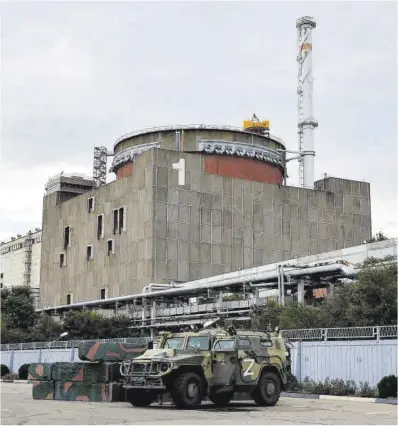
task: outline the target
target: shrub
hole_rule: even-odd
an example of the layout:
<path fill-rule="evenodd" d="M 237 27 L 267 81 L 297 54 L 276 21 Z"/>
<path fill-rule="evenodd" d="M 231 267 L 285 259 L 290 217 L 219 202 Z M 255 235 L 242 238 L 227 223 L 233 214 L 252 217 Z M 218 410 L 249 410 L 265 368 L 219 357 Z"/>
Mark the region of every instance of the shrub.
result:
<path fill-rule="evenodd" d="M 28 374 L 29 364 L 24 364 L 19 368 L 18 373 L 18 378 L 21 380 L 27 380 L 28 376 Z"/>
<path fill-rule="evenodd" d="M 300 391 L 302 386 L 301 385 L 298 381 L 296 377 L 292 373 L 288 372 L 287 375 L 287 391 L 293 392 L 297 392 Z"/>
<path fill-rule="evenodd" d="M 393 375 L 391 375 L 383 377 L 377 385 L 378 391 L 378 396 L 381 398 L 397 397 L 397 376 Z"/>
<path fill-rule="evenodd" d="M 9 373 L 10 374 L 7 374 L 3 376 L 2 377 L 3 380 L 10 381 L 18 380 L 18 375 L 14 373 L 13 374 Z"/>
<path fill-rule="evenodd" d="M 10 374 L 10 370 L 9 370 L 8 366 L 7 366 L 3 364 L 1 364 L 1 377 L 5 376 L 6 374 Z"/>
<path fill-rule="evenodd" d="M 365 397 L 372 398 L 376 397 L 378 393 L 376 388 L 373 388 L 369 386 L 368 382 L 360 382 L 359 388 L 357 392 L 357 396 L 361 397 Z"/>

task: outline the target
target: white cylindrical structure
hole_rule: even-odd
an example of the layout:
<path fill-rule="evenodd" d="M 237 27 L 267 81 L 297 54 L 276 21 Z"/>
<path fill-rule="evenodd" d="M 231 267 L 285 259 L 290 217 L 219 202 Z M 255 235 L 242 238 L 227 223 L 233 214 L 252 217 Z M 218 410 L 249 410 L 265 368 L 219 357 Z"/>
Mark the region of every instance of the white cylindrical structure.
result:
<path fill-rule="evenodd" d="M 311 17 L 306 16 L 298 19 L 296 23 L 298 38 L 298 53 L 297 57 L 298 65 L 298 123 L 299 145 L 299 150 L 301 154 L 300 167 L 300 183 L 302 187 L 312 189 L 314 186 L 314 159 L 315 155 L 314 144 L 314 128 L 318 125 L 313 116 L 313 84 L 312 61 L 312 29 L 316 27 L 316 21 Z"/>

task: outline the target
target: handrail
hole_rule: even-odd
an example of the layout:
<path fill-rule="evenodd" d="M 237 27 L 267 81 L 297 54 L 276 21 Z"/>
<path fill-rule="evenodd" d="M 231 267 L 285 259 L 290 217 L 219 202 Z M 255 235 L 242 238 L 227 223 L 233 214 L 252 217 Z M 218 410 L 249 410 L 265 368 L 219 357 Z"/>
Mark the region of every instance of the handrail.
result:
<path fill-rule="evenodd" d="M 398 325 L 388 325 L 386 326 L 352 327 L 346 328 L 325 328 L 301 329 L 281 330 L 282 337 L 290 341 L 300 341 L 361 340 L 365 339 L 372 340 L 397 339 L 398 335 Z M 129 338 L 96 339 L 86 340 L 76 340 L 49 342 L 32 342 L 4 344 L 0 344 L 0 351 L 17 350 L 42 349 L 60 349 L 77 347 L 84 342 L 108 342 L 131 343 L 140 343 L 145 344 L 152 340 L 150 337 L 133 337 Z"/>

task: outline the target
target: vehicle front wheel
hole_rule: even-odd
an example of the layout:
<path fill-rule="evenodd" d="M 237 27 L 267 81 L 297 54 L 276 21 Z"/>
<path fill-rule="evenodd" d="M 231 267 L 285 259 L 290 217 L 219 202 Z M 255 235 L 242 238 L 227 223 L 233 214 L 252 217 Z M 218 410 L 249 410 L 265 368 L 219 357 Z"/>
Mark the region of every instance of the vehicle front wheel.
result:
<path fill-rule="evenodd" d="M 209 396 L 210 401 L 214 404 L 219 407 L 223 407 L 228 405 L 230 402 L 232 398 L 234 393 L 232 392 L 226 392 L 217 394 L 213 393 L 210 393 Z"/>
<path fill-rule="evenodd" d="M 127 391 L 126 395 L 127 399 L 133 406 L 140 407 L 144 407 L 148 406 L 155 401 L 157 395 L 152 392 L 143 390 L 131 389 L 127 389 Z"/>
<path fill-rule="evenodd" d="M 280 397 L 281 389 L 281 383 L 280 379 L 278 375 L 272 372 L 264 372 L 262 375 L 256 388 L 252 395 L 255 402 L 258 406 L 274 406 L 278 401 Z"/>
<path fill-rule="evenodd" d="M 203 385 L 201 377 L 197 373 L 191 372 L 183 373 L 175 379 L 171 389 L 171 394 L 174 404 L 179 408 L 187 409 L 191 409 L 196 407 L 200 405 L 203 398 Z"/>

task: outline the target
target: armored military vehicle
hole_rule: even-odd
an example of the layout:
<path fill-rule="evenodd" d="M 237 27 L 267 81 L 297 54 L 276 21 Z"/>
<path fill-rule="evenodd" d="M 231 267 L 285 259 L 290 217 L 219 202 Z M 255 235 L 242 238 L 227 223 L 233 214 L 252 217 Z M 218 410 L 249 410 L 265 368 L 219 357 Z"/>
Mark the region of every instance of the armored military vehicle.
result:
<path fill-rule="evenodd" d="M 160 332 L 155 349 L 149 349 L 142 355 L 121 365 L 121 370 L 128 399 L 133 406 L 142 407 L 147 406 L 156 401 L 161 394 L 169 393 L 173 402 L 178 408 L 189 409 L 199 406 L 206 396 L 217 406 L 227 406 L 236 392 L 246 394 L 259 406 L 273 406 L 278 402 L 281 391 L 286 388 L 289 365 L 287 347 L 283 339 L 279 334 L 248 330 L 236 330 L 234 326 L 211 328 L 211 322 L 199 331 L 186 331 L 177 333 Z"/>

